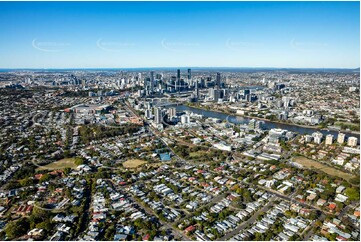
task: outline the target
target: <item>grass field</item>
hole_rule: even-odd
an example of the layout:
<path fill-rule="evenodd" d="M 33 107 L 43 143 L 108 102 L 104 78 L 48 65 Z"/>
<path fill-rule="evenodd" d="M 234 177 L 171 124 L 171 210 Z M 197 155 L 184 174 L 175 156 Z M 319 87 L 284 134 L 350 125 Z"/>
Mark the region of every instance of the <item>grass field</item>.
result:
<path fill-rule="evenodd" d="M 353 176 L 353 175 L 346 173 L 334 168 L 328 166 L 313 160 L 307 158 L 305 157 L 300 156 L 296 157 L 292 160 L 302 165 L 307 168 L 316 169 L 324 172 L 330 175 L 335 176 L 348 180 L 354 177 Z"/>
<path fill-rule="evenodd" d="M 335 124 L 336 126 L 340 126 L 342 129 L 346 129 L 349 128 L 351 130 L 358 131 L 360 130 L 360 126 L 359 123 L 343 122 L 336 122 Z"/>
<path fill-rule="evenodd" d="M 132 160 L 128 160 L 123 163 L 123 166 L 126 168 L 136 168 L 146 163 L 146 161 L 137 159 L 130 159 Z"/>
<path fill-rule="evenodd" d="M 38 167 L 37 170 L 51 170 L 64 169 L 68 167 L 71 168 L 75 168 L 78 166 L 73 162 L 75 162 L 75 158 L 67 158 L 57 161 L 53 162 L 44 166 Z"/>
<path fill-rule="evenodd" d="M 201 157 L 205 155 L 207 153 L 204 151 L 196 151 L 198 152 L 193 152 L 189 153 L 189 156 L 193 158 Z"/>

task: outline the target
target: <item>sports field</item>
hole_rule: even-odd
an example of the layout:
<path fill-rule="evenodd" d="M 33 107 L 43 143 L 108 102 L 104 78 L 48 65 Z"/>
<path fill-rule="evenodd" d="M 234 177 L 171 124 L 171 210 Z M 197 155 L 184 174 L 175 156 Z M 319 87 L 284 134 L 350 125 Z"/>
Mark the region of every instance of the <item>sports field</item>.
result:
<path fill-rule="evenodd" d="M 348 180 L 352 178 L 354 176 L 334 168 L 328 166 L 316 161 L 307 158 L 305 157 L 299 156 L 294 158 L 293 157 L 293 161 L 298 163 L 302 165 L 307 168 L 320 170 L 330 175 L 335 176 Z"/>
<path fill-rule="evenodd" d="M 55 170 L 69 168 L 76 168 L 77 166 L 75 163 L 75 159 L 77 158 L 67 158 L 57 161 L 53 162 L 49 164 L 42 166 L 40 166 L 36 169 L 39 170 Z"/>
<path fill-rule="evenodd" d="M 128 160 L 123 163 L 123 166 L 126 168 L 136 168 L 148 162 L 145 162 L 147 161 L 136 159 L 130 159 L 132 160 Z"/>

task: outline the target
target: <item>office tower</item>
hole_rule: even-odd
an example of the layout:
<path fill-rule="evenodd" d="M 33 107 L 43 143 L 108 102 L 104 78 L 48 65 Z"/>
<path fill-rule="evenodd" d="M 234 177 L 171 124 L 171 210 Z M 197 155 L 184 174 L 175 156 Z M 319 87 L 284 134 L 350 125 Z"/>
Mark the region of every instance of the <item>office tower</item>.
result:
<path fill-rule="evenodd" d="M 154 71 L 151 71 L 150 74 L 150 91 L 153 92 L 154 84 Z"/>
<path fill-rule="evenodd" d="M 256 121 L 255 128 L 255 129 L 262 130 L 264 128 L 265 124 L 265 122 L 263 121 Z"/>
<path fill-rule="evenodd" d="M 98 90 L 98 96 L 102 96 L 103 95 L 102 90 Z"/>
<path fill-rule="evenodd" d="M 327 145 L 331 145 L 333 142 L 333 137 L 335 137 L 331 134 L 328 134 L 326 137 L 325 144 Z"/>
<path fill-rule="evenodd" d="M 216 82 L 217 89 L 219 89 L 221 84 L 221 74 L 218 72 L 217 71 Z"/>
<path fill-rule="evenodd" d="M 348 140 L 348 146 L 354 147 L 357 146 L 358 138 L 356 137 L 349 137 Z"/>
<path fill-rule="evenodd" d="M 208 90 L 208 95 L 210 98 L 214 98 L 214 90 L 215 89 L 211 88 L 209 89 Z"/>
<path fill-rule="evenodd" d="M 205 79 L 203 78 L 201 78 L 199 87 L 202 88 L 204 88 L 206 86 L 205 83 Z"/>
<path fill-rule="evenodd" d="M 180 79 L 180 69 L 177 69 L 177 77 L 175 86 L 175 90 L 176 92 L 179 91 Z"/>
<path fill-rule="evenodd" d="M 213 91 L 213 96 L 215 103 L 216 101 L 217 103 L 220 98 L 220 90 L 216 89 L 212 89 Z"/>
<path fill-rule="evenodd" d="M 144 86 L 146 93 L 147 96 L 149 93 L 150 84 L 149 86 L 150 81 L 150 78 L 148 77 L 144 79 Z"/>
<path fill-rule="evenodd" d="M 197 100 L 199 97 L 199 92 L 198 83 L 198 79 L 195 83 L 195 93 Z"/>
<path fill-rule="evenodd" d="M 155 114 L 154 118 L 155 116 L 154 120 L 156 124 L 158 124 L 162 123 L 162 112 L 161 108 L 155 108 Z"/>
<path fill-rule="evenodd" d="M 167 118 L 175 117 L 176 115 L 176 108 L 174 107 L 170 108 L 168 110 L 168 115 L 169 117 Z"/>
<path fill-rule="evenodd" d="M 191 69 L 188 69 L 188 83 L 191 79 Z"/>
<path fill-rule="evenodd" d="M 323 134 L 320 132 L 315 132 L 311 135 L 314 137 L 314 142 L 318 144 L 320 144 L 322 142 Z"/>
<path fill-rule="evenodd" d="M 337 138 L 337 142 L 341 144 L 345 142 L 345 134 L 343 133 L 339 133 Z"/>
<path fill-rule="evenodd" d="M 243 94 L 242 94 L 246 100 L 246 98 L 249 94 L 250 96 L 250 90 L 248 89 L 244 89 L 243 92 Z"/>

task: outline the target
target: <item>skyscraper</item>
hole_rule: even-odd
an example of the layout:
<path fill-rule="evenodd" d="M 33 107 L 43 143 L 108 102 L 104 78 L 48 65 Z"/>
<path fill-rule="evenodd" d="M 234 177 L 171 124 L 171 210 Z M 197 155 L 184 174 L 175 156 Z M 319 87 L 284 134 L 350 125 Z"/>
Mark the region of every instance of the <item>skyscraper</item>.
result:
<path fill-rule="evenodd" d="M 216 81 L 217 91 L 220 87 L 221 83 L 221 75 L 218 71 L 216 77 Z"/>
<path fill-rule="evenodd" d="M 214 96 L 214 101 L 217 102 L 218 102 L 218 101 L 220 98 L 220 90 L 218 89 L 214 89 L 216 90 L 212 89 L 214 90 L 213 98 Z"/>
<path fill-rule="evenodd" d="M 150 91 L 153 92 L 154 84 L 154 71 L 151 71 L 150 74 Z"/>
<path fill-rule="evenodd" d="M 157 125 L 158 124 L 162 123 L 162 112 L 161 108 L 155 108 L 155 112 L 154 121 Z"/>
<path fill-rule="evenodd" d="M 174 107 L 170 108 L 169 107 L 168 114 L 169 118 L 177 116 L 176 115 L 176 108 Z"/>
<path fill-rule="evenodd" d="M 188 69 L 188 83 L 191 79 L 191 69 Z"/>
<path fill-rule="evenodd" d="M 180 82 L 180 69 L 177 69 L 177 78 L 175 87 L 176 91 L 175 89 L 176 92 L 180 90 L 180 86 L 179 88 Z"/>
<path fill-rule="evenodd" d="M 195 95 L 198 100 L 199 97 L 199 93 L 198 80 L 196 80 L 195 85 Z"/>

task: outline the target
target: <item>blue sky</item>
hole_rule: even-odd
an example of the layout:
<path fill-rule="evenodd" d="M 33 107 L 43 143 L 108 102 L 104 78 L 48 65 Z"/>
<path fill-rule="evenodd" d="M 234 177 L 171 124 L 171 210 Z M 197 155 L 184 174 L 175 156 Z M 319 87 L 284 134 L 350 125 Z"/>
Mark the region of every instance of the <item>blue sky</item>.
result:
<path fill-rule="evenodd" d="M 360 9 L 359 2 L 105 2 L 0 2 L 0 68 L 107 68 L 196 66 L 205 67 L 283 67 L 306 68 L 355 68 L 360 66 Z"/>

